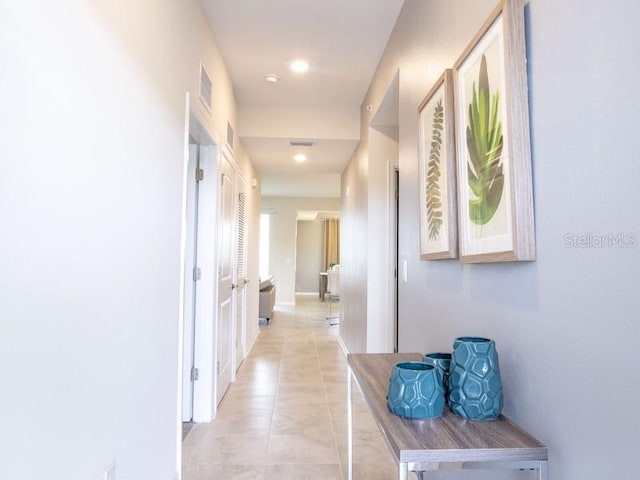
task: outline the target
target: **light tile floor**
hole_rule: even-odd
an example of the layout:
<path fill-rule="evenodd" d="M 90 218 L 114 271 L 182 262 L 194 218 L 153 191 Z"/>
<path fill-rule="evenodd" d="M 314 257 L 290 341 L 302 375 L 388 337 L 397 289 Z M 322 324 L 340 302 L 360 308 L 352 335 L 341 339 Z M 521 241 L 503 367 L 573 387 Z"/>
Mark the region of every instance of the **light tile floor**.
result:
<path fill-rule="evenodd" d="M 314 296 L 297 296 L 295 307 L 278 307 L 269 325 L 261 325 L 261 333 L 251 352 L 238 371 L 236 382 L 232 384 L 220 405 L 216 419 L 211 424 L 196 424 L 183 441 L 183 480 L 241 479 L 278 480 L 296 479 L 313 480 L 346 480 L 347 436 L 347 368 L 346 359 L 337 339 L 339 326 L 330 326 L 325 318 L 329 307 Z M 397 478 L 395 466 L 382 437 L 358 390 L 354 387 L 354 479 L 379 480 Z"/>

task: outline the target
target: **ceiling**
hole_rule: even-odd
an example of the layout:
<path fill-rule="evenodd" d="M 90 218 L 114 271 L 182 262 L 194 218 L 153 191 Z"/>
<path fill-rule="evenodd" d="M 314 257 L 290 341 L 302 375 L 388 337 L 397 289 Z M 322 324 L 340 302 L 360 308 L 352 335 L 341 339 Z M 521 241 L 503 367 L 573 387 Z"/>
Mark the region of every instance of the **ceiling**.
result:
<path fill-rule="evenodd" d="M 201 0 L 232 80 L 238 111 L 237 135 L 262 176 L 263 195 L 324 197 L 339 196 L 339 176 L 353 153 L 359 141 L 360 106 L 401 8 L 404 0 L 233 0 Z M 289 68 L 289 63 L 298 57 L 309 61 L 309 72 L 295 75 Z M 289 144 L 291 140 L 313 140 L 312 147 L 296 147 Z M 292 156 L 302 152 L 308 157 L 304 163 L 296 163 Z M 278 75 L 278 83 L 268 83 L 263 79 L 266 74 Z M 314 175 L 319 175 L 317 185 L 313 181 Z"/>

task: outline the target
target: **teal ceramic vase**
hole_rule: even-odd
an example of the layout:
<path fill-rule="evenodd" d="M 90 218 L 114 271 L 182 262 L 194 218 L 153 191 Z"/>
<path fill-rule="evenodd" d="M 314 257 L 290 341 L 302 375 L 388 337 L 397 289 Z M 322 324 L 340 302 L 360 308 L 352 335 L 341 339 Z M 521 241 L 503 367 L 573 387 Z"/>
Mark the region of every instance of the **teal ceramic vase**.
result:
<path fill-rule="evenodd" d="M 448 400 L 452 412 L 462 417 L 477 420 L 488 420 L 497 418 L 503 410 L 503 396 L 498 357 L 494 341 L 486 338 L 478 337 L 458 337 L 454 343 L 450 368 Z"/>
<path fill-rule="evenodd" d="M 451 353 L 436 352 L 432 353 L 427 353 L 423 358 L 423 362 L 434 366 L 436 369 L 437 376 L 443 387 L 445 393 L 445 397 L 447 396 L 448 388 L 448 381 L 450 365 L 452 356 Z"/>
<path fill-rule="evenodd" d="M 387 399 L 388 407 L 392 413 L 401 417 L 412 419 L 436 418 L 442 415 L 445 403 L 445 397 L 443 387 L 438 379 L 436 367 L 422 362 L 401 362 L 394 366 L 389 382 Z"/>

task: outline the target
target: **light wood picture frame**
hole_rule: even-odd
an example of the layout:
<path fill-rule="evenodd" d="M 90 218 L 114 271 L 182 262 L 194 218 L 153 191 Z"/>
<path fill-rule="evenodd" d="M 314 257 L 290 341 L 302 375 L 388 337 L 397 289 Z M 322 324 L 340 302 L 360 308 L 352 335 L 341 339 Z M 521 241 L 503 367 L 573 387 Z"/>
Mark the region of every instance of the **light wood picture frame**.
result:
<path fill-rule="evenodd" d="M 460 258 L 462 263 L 476 263 L 535 260 L 535 243 L 528 100 L 524 22 L 524 6 L 522 0 L 503 0 L 491 15 L 454 65 L 457 163 Z"/>
<path fill-rule="evenodd" d="M 420 260 L 431 260 L 457 258 L 458 254 L 457 230 L 455 149 L 453 79 L 453 70 L 446 69 L 418 107 L 419 141 L 420 221 Z"/>

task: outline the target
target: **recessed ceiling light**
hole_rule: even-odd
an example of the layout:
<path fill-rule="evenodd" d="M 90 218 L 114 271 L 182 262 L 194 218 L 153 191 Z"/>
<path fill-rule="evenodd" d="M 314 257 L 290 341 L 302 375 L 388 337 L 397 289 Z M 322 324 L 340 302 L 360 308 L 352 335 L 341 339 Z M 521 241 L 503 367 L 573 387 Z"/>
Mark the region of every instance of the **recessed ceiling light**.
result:
<path fill-rule="evenodd" d="M 264 75 L 264 80 L 269 83 L 277 83 L 278 79 L 278 76 L 275 74 L 268 74 Z"/>
<path fill-rule="evenodd" d="M 308 71 L 309 67 L 309 63 L 306 61 L 302 59 L 298 59 L 293 61 L 292 61 L 290 65 L 291 70 L 296 73 L 304 73 Z"/>
<path fill-rule="evenodd" d="M 306 155 L 302 154 L 298 154 L 294 155 L 294 160 L 299 163 L 305 162 L 307 159 Z"/>

